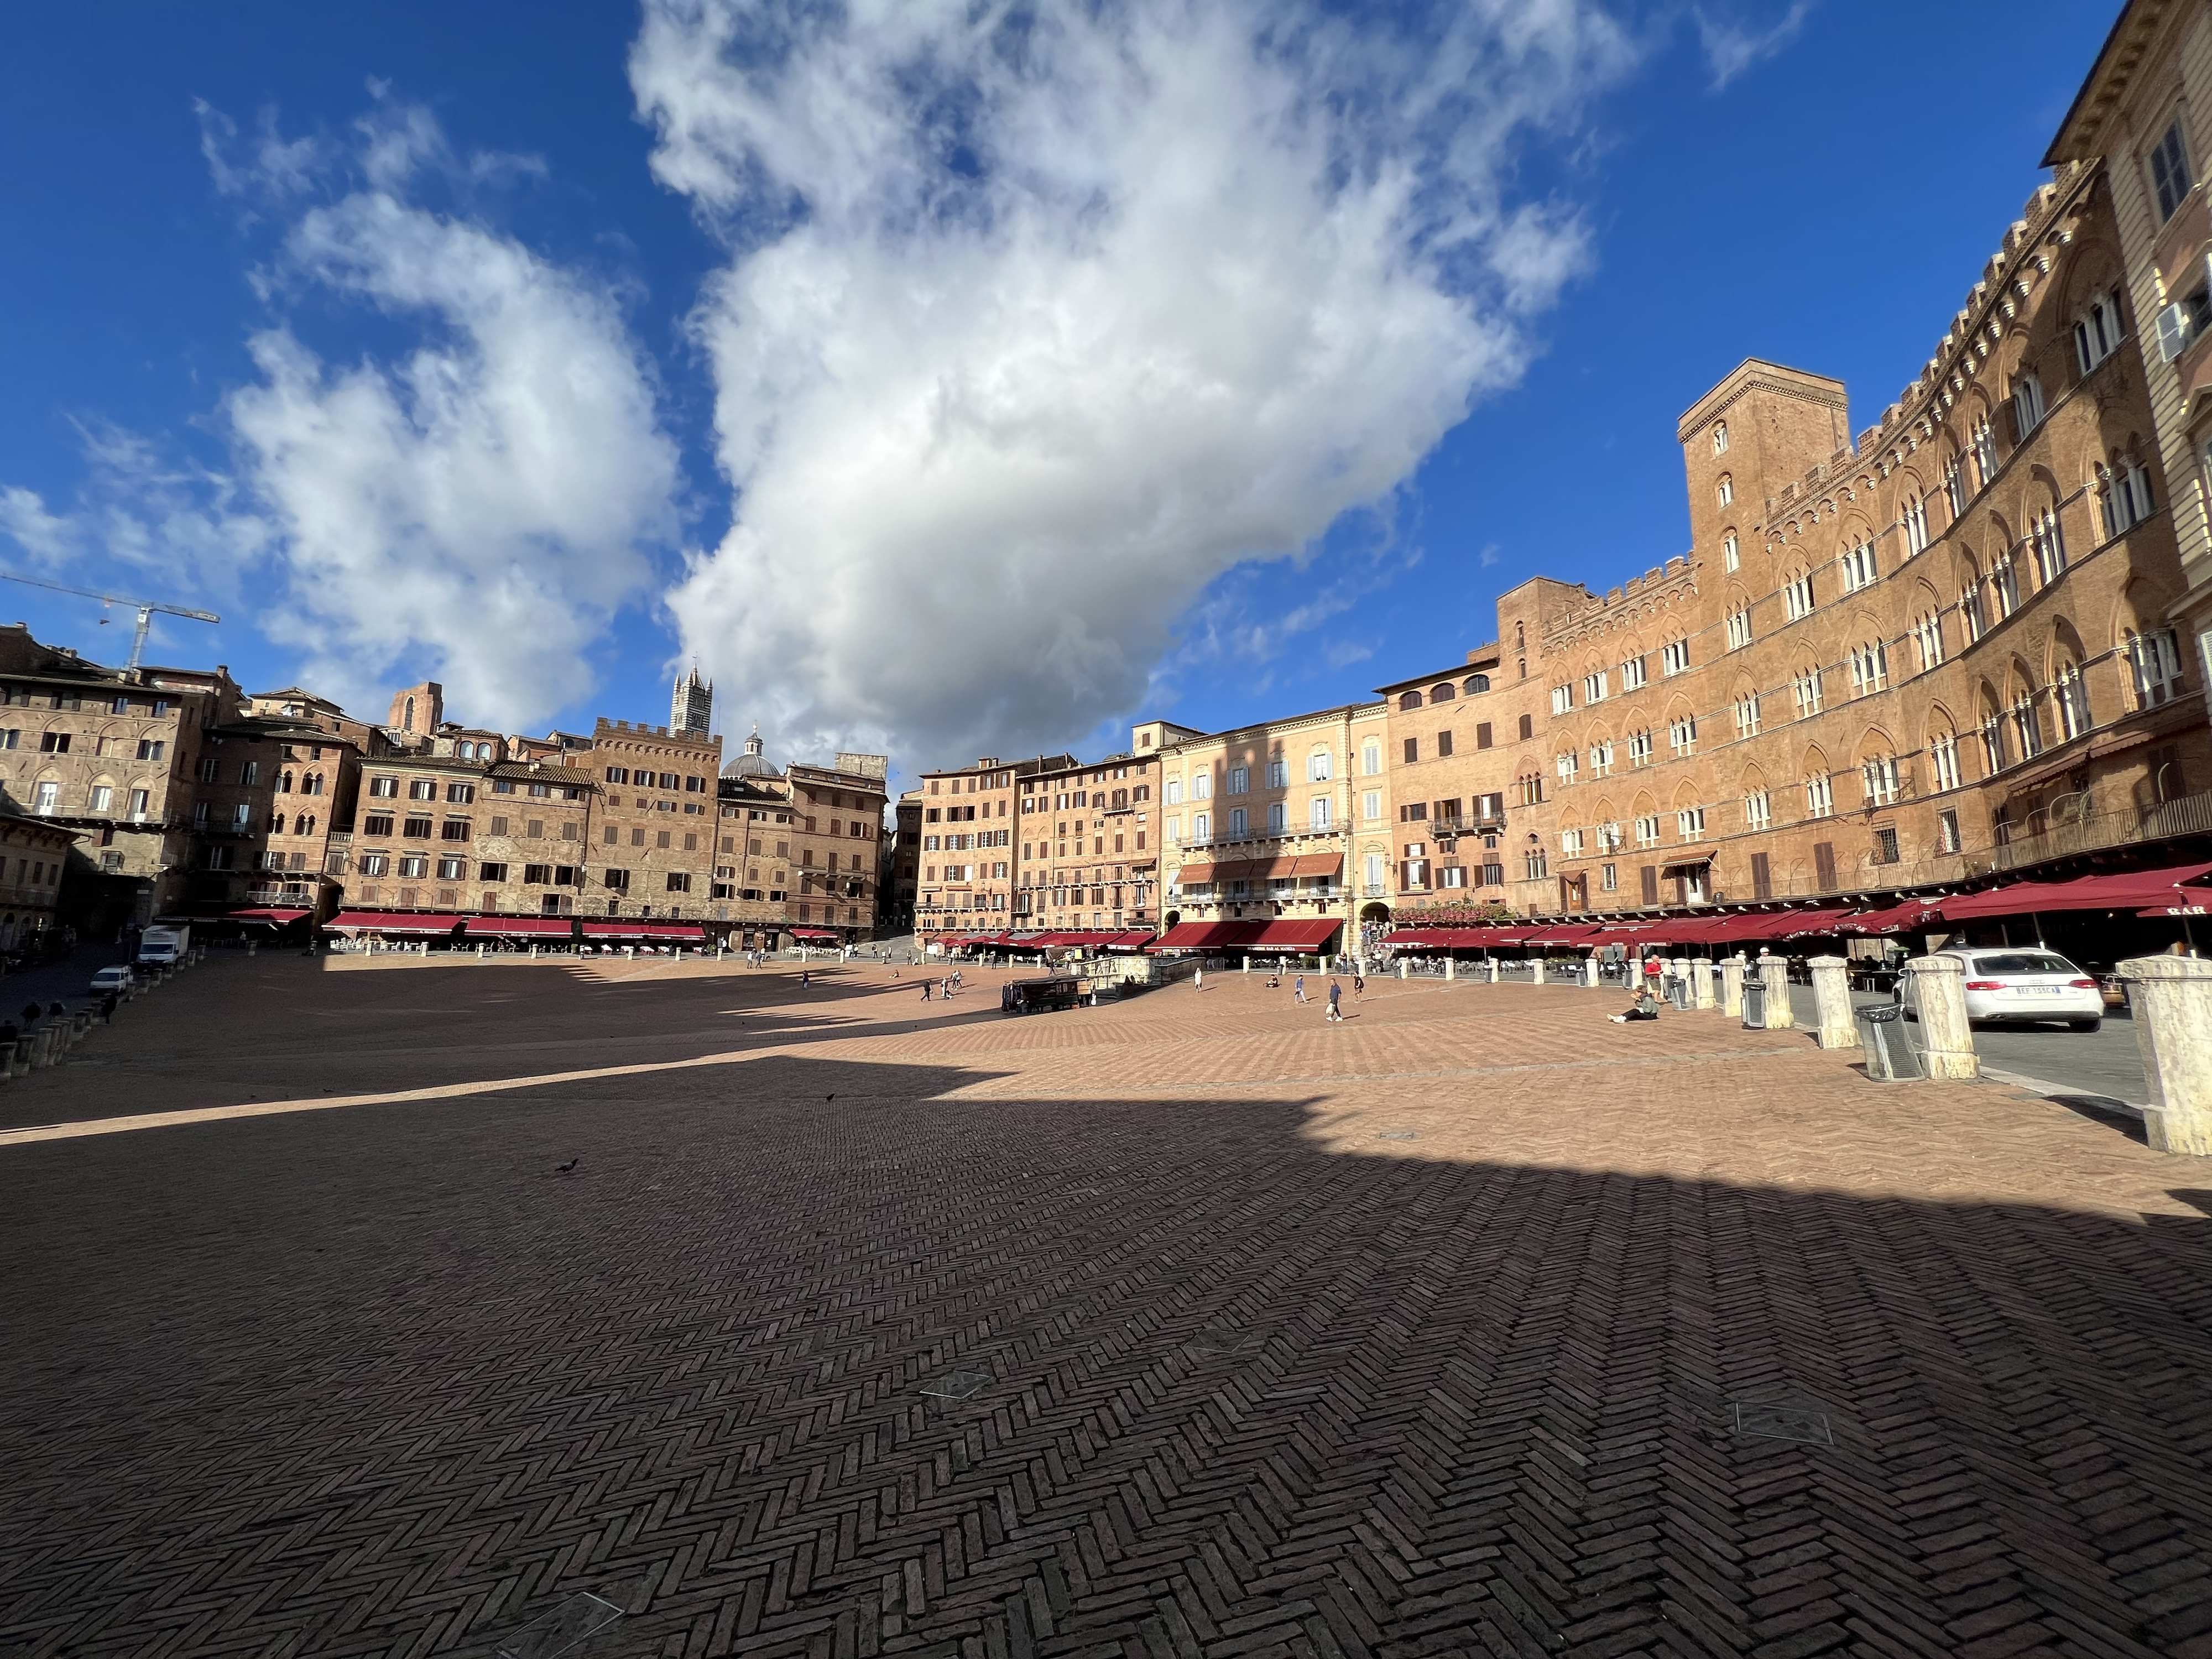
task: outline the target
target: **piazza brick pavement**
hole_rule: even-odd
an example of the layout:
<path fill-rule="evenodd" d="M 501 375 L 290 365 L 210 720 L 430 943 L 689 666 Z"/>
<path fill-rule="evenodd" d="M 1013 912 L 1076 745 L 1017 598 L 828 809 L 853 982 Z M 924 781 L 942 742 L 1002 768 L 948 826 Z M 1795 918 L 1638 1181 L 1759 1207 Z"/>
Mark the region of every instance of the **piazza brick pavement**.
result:
<path fill-rule="evenodd" d="M 486 1655 L 576 1590 L 624 1608 L 579 1655 L 1227 1655 L 2212 1654 L 2212 1170 L 2000 1085 L 1878 1085 L 1799 1034 L 1747 1032 L 1714 1012 L 1613 1027 L 1618 991 L 1378 981 L 1342 1027 L 1234 975 L 1079 1012 L 1004 1019 L 990 974 L 948 1006 L 875 966 L 828 969 L 814 988 L 727 964 L 325 961 L 216 959 L 129 1008 L 63 1067 L 0 1086 L 0 1653 L 38 1655 Z M 1741 1433 L 1739 1407 L 1778 1407 L 1832 1444 Z M 985 1379 L 962 1401 L 922 1392 L 961 1372 Z"/>

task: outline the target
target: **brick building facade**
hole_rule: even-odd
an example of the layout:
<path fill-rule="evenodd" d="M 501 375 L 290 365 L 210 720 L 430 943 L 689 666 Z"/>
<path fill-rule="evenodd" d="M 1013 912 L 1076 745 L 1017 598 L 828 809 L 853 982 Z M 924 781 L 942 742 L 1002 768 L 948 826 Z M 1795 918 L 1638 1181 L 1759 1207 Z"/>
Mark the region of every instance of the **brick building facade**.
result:
<path fill-rule="evenodd" d="M 1072 933 L 1113 933 L 1155 927 L 1159 920 L 1162 882 L 1158 757 L 1122 753 L 1088 765 L 1048 763 L 1018 782 L 1013 874 L 1016 888 L 1010 927 Z"/>

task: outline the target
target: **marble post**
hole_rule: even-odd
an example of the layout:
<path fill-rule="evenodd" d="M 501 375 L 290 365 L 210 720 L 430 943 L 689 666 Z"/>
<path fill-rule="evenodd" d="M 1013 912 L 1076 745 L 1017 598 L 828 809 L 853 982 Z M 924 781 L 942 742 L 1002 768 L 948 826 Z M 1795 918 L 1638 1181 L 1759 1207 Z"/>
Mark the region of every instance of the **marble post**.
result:
<path fill-rule="evenodd" d="M 1818 1041 L 1823 1048 L 1844 1048 L 1861 1046 L 1853 1013 L 1849 983 L 1849 964 L 1845 957 L 1820 955 L 1811 959 L 1810 964 L 1819 1023 Z"/>
<path fill-rule="evenodd" d="M 1909 960 L 1904 972 L 1911 976 L 1905 1004 L 1918 1015 L 1925 1071 L 1934 1079 L 1970 1080 L 1979 1077 L 1979 1066 L 1964 997 L 1965 963 L 1961 957 L 1936 954 Z"/>
<path fill-rule="evenodd" d="M 2148 1144 L 2154 1150 L 2212 1157 L 2212 960 L 2163 955 L 2125 960 L 2118 965 L 2118 976 L 2127 986 L 2137 1044 L 2151 1101 L 2144 1120 Z"/>

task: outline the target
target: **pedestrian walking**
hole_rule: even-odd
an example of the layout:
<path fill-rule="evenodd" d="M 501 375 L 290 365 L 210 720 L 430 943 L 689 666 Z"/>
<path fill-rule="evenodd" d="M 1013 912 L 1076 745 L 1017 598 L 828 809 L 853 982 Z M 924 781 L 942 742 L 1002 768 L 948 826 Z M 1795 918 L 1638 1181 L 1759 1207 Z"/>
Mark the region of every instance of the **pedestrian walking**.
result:
<path fill-rule="evenodd" d="M 926 1003 L 932 1000 L 932 982 L 926 979 L 921 983 L 921 1000 Z"/>
<path fill-rule="evenodd" d="M 810 974 L 805 969 L 799 978 L 798 983 L 800 988 L 808 988 L 811 985 L 811 980 Z"/>
<path fill-rule="evenodd" d="M 1353 978 L 1353 990 L 1356 1000 L 1364 994 L 1364 981 L 1363 974 L 1355 969 Z"/>
<path fill-rule="evenodd" d="M 1305 989 L 1305 981 L 1303 971 L 1295 976 L 1293 983 L 1294 988 L 1294 1000 L 1302 1004 L 1309 1002 Z"/>
<path fill-rule="evenodd" d="M 1328 992 L 1327 1018 L 1331 1021 L 1341 1023 L 1343 1018 L 1340 1008 L 1340 1003 L 1342 988 L 1340 984 L 1333 979 Z"/>

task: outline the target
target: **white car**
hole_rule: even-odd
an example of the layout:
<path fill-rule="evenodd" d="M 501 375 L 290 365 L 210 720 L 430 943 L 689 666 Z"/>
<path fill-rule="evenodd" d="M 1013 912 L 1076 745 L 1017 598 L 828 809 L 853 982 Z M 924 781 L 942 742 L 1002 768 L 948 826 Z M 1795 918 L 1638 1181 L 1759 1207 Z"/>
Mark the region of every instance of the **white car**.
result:
<path fill-rule="evenodd" d="M 1970 1022 L 1996 1024 L 2026 1024 L 2063 1021 L 2074 1031 L 2097 1031 L 2105 1012 L 2102 995 L 2094 978 L 2063 957 L 2040 948 L 1948 949 L 1936 954 L 1962 960 L 1965 969 L 1964 997 Z M 1902 975 L 1899 997 L 1910 1017 L 1919 1017 L 1910 993 L 1915 975 Z"/>
<path fill-rule="evenodd" d="M 112 993 L 120 993 L 130 988 L 135 979 L 134 970 L 127 965 L 117 965 L 100 969 L 94 975 L 90 986 L 90 994 L 96 996 Z"/>

